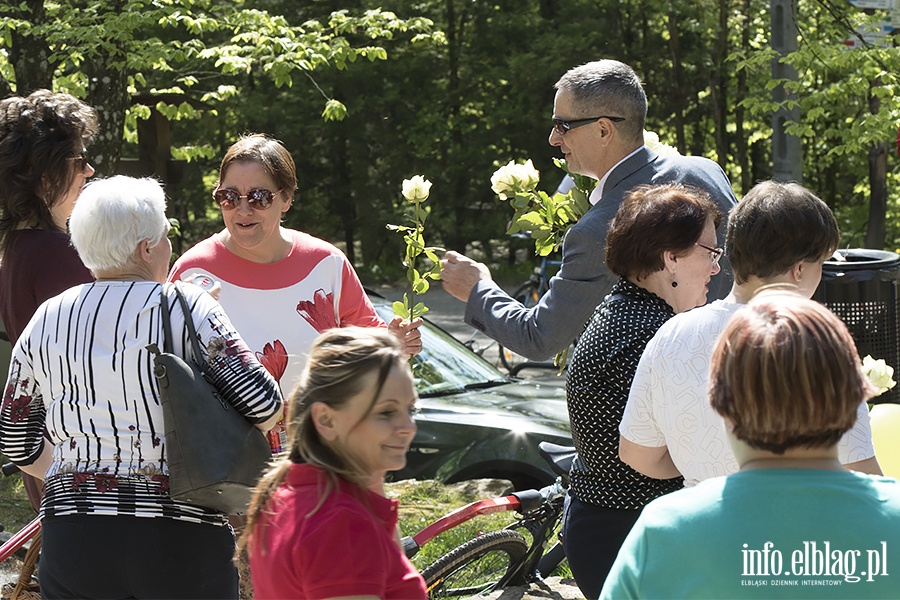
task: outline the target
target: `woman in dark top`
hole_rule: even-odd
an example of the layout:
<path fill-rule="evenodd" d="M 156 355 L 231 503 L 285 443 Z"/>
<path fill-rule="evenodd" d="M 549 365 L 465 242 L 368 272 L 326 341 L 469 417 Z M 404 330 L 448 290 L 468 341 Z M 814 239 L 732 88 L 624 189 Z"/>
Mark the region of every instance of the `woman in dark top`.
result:
<path fill-rule="evenodd" d="M 561 529 L 565 550 L 574 577 L 585 597 L 596 598 L 620 547 L 644 505 L 659 496 L 682 487 L 682 479 L 658 480 L 643 476 L 618 459 L 619 426 L 637 365 L 644 348 L 661 325 L 675 314 L 705 304 L 709 279 L 719 271 L 718 262 L 723 250 L 716 248 L 716 230 L 723 216 L 706 193 L 677 183 L 657 186 L 642 186 L 629 193 L 610 226 L 606 250 L 607 267 L 621 278 L 594 313 L 577 346 L 567 376 L 567 400 L 573 438 L 578 454 L 571 471 L 571 486 Z"/>
<path fill-rule="evenodd" d="M 10 341 L 14 344 L 40 304 L 72 286 L 93 281 L 93 277 L 69 242 L 66 224 L 84 183 L 95 173 L 84 152 L 97 133 L 96 115 L 90 107 L 69 94 L 38 90 L 26 97 L 11 97 L 0 101 L 0 316 Z M 41 482 L 23 473 L 25 488 L 34 511 L 40 507 Z"/>

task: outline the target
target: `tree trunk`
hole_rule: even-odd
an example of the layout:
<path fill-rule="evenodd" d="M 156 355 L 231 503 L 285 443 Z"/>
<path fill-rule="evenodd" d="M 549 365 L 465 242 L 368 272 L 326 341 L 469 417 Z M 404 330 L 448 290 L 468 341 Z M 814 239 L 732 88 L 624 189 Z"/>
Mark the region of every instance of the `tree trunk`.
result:
<path fill-rule="evenodd" d="M 99 133 L 91 147 L 91 163 L 96 170 L 98 176 L 108 176 L 116 173 L 124 141 L 124 124 L 126 112 L 130 105 L 130 95 L 128 94 L 125 49 L 111 44 L 104 45 L 104 54 L 95 55 L 85 62 L 85 72 L 88 78 L 88 88 L 86 102 L 93 107 L 97 115 L 99 124 Z"/>
<path fill-rule="evenodd" d="M 676 136 L 676 146 L 680 152 L 687 153 L 685 130 L 684 103 L 684 81 L 679 42 L 678 17 L 674 10 L 670 8 L 667 19 L 667 26 L 669 34 L 669 50 L 673 68 L 672 103 L 674 114 L 674 120 Z"/>
<path fill-rule="evenodd" d="M 449 138 L 447 160 L 453 197 L 452 220 L 453 225 L 447 232 L 446 246 L 465 253 L 466 236 L 462 234 L 462 224 L 469 215 L 466 205 L 467 175 L 457 167 L 456 155 L 463 148 L 463 137 L 460 128 L 459 118 L 461 110 L 460 56 L 463 36 L 462 32 L 465 9 L 458 19 L 454 0 L 446 0 L 445 4 L 447 28 L 448 70 L 447 99 Z"/>
<path fill-rule="evenodd" d="M 869 174 L 870 196 L 868 220 L 865 241 L 866 247 L 872 249 L 883 249 L 886 235 L 887 183 L 887 174 L 889 142 L 881 142 L 872 145 L 869 151 Z M 874 115 L 880 111 L 880 98 L 870 92 L 869 97 L 869 103 L 870 113 Z M 877 80 L 872 83 L 872 87 L 882 84 Z"/>
<path fill-rule="evenodd" d="M 740 171 L 740 190 L 742 195 L 748 192 L 753 184 L 750 162 L 750 155 L 747 137 L 744 130 L 745 109 L 739 102 L 749 95 L 748 86 L 748 78 L 746 70 L 742 69 L 736 74 L 737 82 L 735 114 L 735 131 L 736 157 Z M 750 28 L 746 20 L 742 27 L 741 42 L 741 49 L 747 54 L 751 53 L 750 40 Z M 751 5 L 751 0 L 744 0 L 741 12 L 744 19 L 749 20 Z"/>
<path fill-rule="evenodd" d="M 11 47 L 9 55 L 9 59 L 13 66 L 16 79 L 16 93 L 20 96 L 26 96 L 31 92 L 38 89 L 52 89 L 53 75 L 53 67 L 50 63 L 50 48 L 44 39 L 35 37 L 29 32 L 21 33 L 21 27 L 11 32 Z M 16 18 L 28 21 L 36 26 L 42 25 L 46 17 L 43 0 L 27 0 L 24 4 L 25 10 L 15 10 L 11 13 Z"/>
<path fill-rule="evenodd" d="M 869 211 L 865 243 L 867 248 L 878 249 L 884 249 L 886 233 L 887 185 L 887 173 L 889 145 L 888 141 L 872 145 L 869 152 L 869 168 L 870 194 Z"/>
<path fill-rule="evenodd" d="M 714 65 L 711 75 L 710 87 L 713 103 L 713 115 L 715 127 L 714 134 L 717 153 L 717 161 L 722 168 L 726 168 L 729 148 L 727 137 L 728 96 L 727 91 L 729 76 L 725 71 L 728 48 L 728 24 L 729 4 L 728 0 L 718 0 L 718 24 L 713 61 Z"/>

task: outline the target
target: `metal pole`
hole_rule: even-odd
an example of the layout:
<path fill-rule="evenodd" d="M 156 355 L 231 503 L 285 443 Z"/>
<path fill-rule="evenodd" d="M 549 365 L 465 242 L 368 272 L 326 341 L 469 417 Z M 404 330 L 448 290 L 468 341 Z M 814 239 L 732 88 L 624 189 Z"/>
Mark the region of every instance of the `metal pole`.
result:
<path fill-rule="evenodd" d="M 788 121 L 800 122 L 800 110 L 797 106 L 793 108 L 783 107 L 774 112 L 772 119 L 773 139 L 772 145 L 773 179 L 779 181 L 794 181 L 802 183 L 802 145 L 799 137 L 786 134 L 785 129 Z M 795 0 L 770 0 L 771 24 L 771 45 L 778 55 L 772 62 L 772 77 L 777 80 L 797 81 L 796 69 L 778 60 L 797 49 L 798 30 L 797 25 L 797 9 Z M 773 100 L 780 103 L 786 100 L 797 100 L 797 95 L 786 91 L 783 85 L 779 85 L 773 89 Z"/>

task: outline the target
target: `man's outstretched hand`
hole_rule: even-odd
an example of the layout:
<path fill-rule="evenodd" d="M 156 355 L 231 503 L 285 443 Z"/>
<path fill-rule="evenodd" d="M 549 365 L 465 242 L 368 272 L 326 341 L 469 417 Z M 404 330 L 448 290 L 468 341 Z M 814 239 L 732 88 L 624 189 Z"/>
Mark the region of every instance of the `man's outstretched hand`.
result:
<path fill-rule="evenodd" d="M 454 251 L 447 251 L 441 263 L 442 268 L 441 277 L 443 289 L 456 298 L 464 302 L 468 301 L 470 293 L 477 283 L 482 280 L 493 280 L 488 267 Z"/>

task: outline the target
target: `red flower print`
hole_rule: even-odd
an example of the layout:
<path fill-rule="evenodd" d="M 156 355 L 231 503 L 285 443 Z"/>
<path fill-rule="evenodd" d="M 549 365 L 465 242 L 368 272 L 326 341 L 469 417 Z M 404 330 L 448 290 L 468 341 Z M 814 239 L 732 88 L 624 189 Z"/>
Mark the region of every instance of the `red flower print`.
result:
<path fill-rule="evenodd" d="M 234 340 L 230 339 L 226 340 L 225 347 L 225 354 L 230 357 L 239 356 L 242 350 L 242 346 Z"/>
<path fill-rule="evenodd" d="M 313 301 L 300 301 L 297 306 L 297 312 L 312 326 L 319 332 L 338 326 L 334 312 L 333 299 L 333 293 L 326 294 L 323 289 L 318 289 L 313 296 Z"/>
<path fill-rule="evenodd" d="M 118 485 L 118 481 L 115 476 L 102 474 L 95 474 L 94 477 L 96 489 L 100 492 L 103 493 L 110 490 L 117 489 Z"/>
<path fill-rule="evenodd" d="M 88 481 L 90 475 L 86 473 L 81 473 L 77 472 L 73 474 L 72 489 L 75 491 L 80 491 L 80 486 Z"/>
<path fill-rule="evenodd" d="M 10 419 L 11 423 L 17 423 L 21 420 L 27 418 L 30 413 L 32 398 L 31 396 L 21 396 L 12 401 L 10 409 Z"/>
<path fill-rule="evenodd" d="M 151 477 L 152 481 L 159 483 L 158 493 L 162 494 L 168 494 L 170 489 L 170 484 L 168 475 L 155 475 Z"/>
<path fill-rule="evenodd" d="M 288 360 L 288 356 L 285 348 L 283 344 L 280 340 L 276 340 L 265 345 L 262 353 L 257 352 L 256 356 L 259 361 L 273 377 L 278 383 L 285 372 Z"/>

